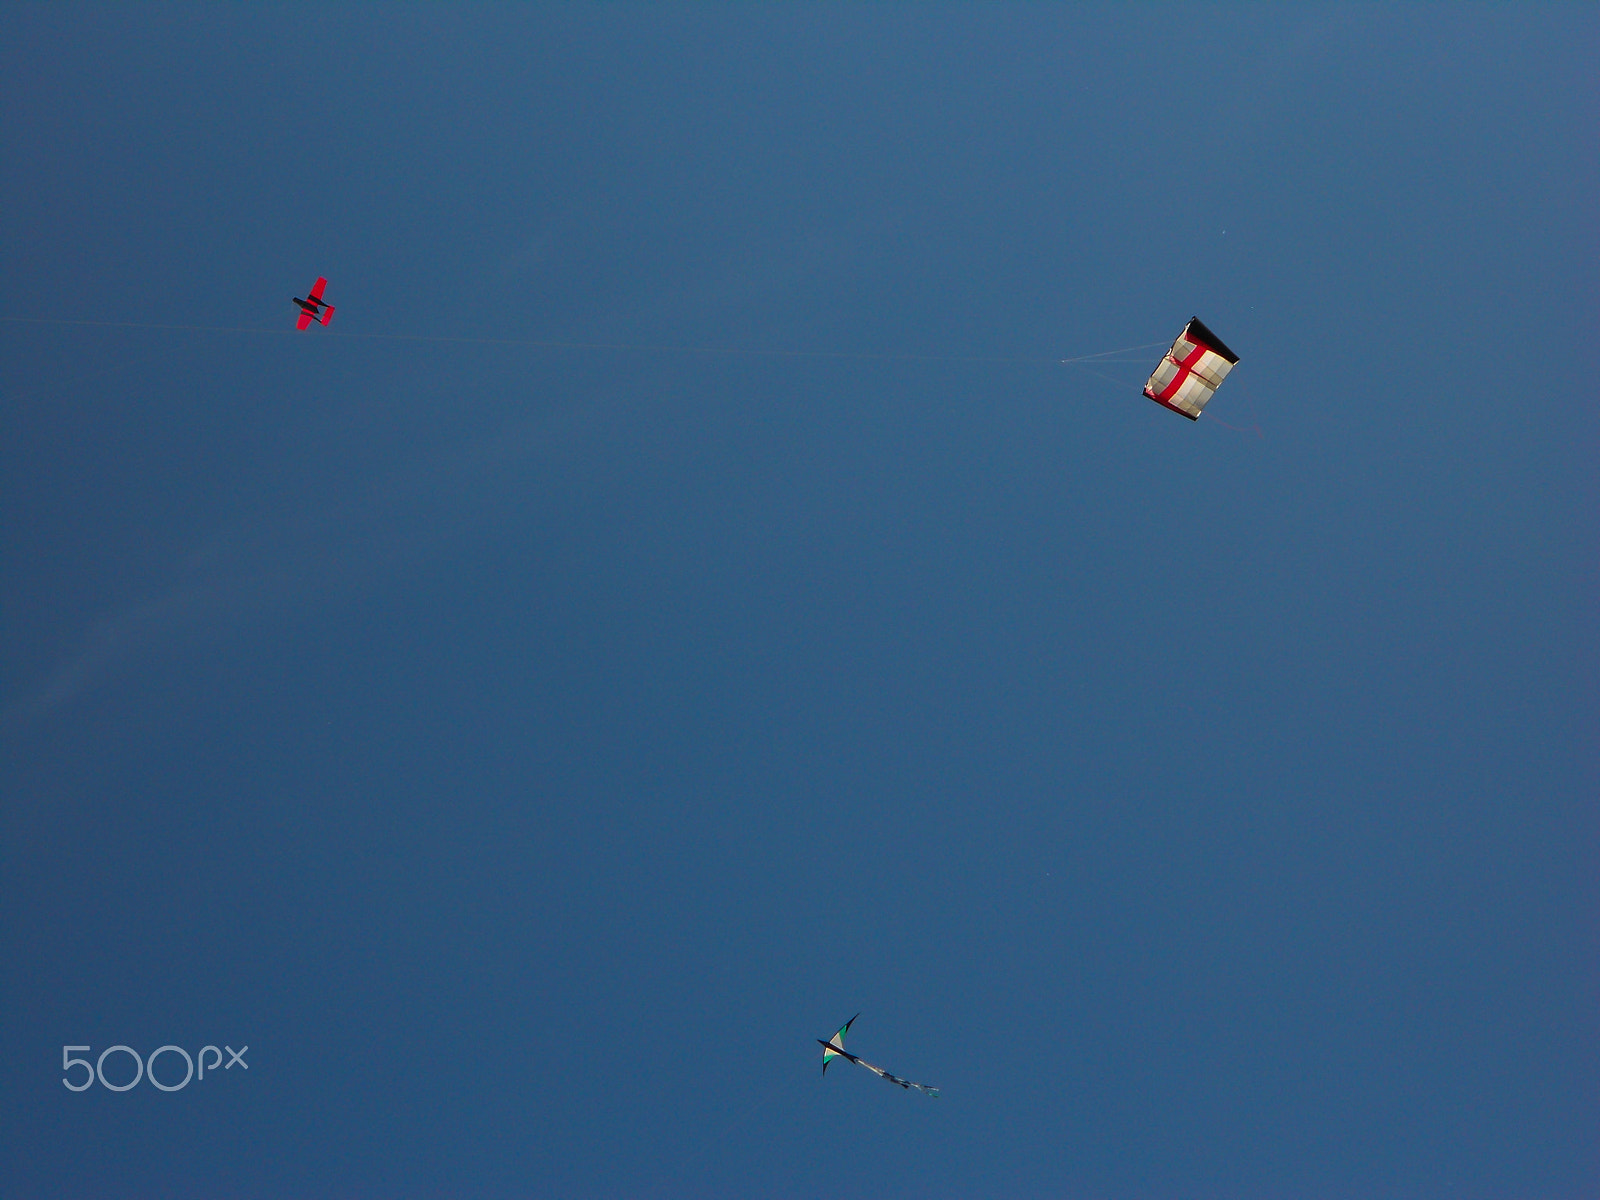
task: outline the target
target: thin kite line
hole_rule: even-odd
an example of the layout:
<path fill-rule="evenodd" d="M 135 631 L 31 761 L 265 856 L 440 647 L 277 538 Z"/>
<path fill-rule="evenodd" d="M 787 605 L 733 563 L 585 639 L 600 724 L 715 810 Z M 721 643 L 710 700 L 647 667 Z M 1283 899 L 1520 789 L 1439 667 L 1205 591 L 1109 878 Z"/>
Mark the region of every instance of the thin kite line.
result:
<path fill-rule="evenodd" d="M 445 344 L 501 345 L 566 350 L 609 350 L 630 352 L 879 361 L 962 362 L 1001 364 L 1051 364 L 1070 365 L 1107 360 L 1108 356 L 1159 346 L 1166 343 L 1150 343 L 1064 359 L 1025 357 L 757 349 L 593 342 L 567 342 L 520 338 L 496 338 L 435 335 L 327 332 L 313 336 L 327 338 L 400 341 Z M 290 328 L 235 327 L 58 318 L 0 316 L 0 322 L 195 332 L 216 332 L 281 335 L 302 333 Z"/>
<path fill-rule="evenodd" d="M 258 333 L 269 334 L 292 333 L 296 330 L 261 327 L 222 327 L 214 326 L 90 320 L 59 318 L 0 316 L 0 322 L 119 328 L 146 329 L 176 331 Z"/>
<path fill-rule="evenodd" d="M 1124 380 L 1116 379 L 1101 372 L 1093 370 L 1086 366 L 1079 360 L 1062 360 L 1074 362 L 1082 370 L 1114 385 L 1120 390 L 1130 390 L 1132 385 Z M 1165 343 L 1156 343 L 1160 345 Z"/>

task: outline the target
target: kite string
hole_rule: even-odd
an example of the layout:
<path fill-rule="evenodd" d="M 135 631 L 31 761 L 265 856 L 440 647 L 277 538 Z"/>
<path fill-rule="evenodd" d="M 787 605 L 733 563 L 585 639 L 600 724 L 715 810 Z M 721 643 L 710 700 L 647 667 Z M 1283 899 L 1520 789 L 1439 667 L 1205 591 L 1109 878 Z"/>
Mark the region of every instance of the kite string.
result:
<path fill-rule="evenodd" d="M 1242 402 L 1243 412 L 1235 414 L 1250 423 L 1242 426 L 1237 426 L 1227 423 L 1207 410 L 1202 415 L 1228 430 L 1242 434 L 1254 433 L 1258 439 L 1265 440 L 1265 436 L 1251 402 L 1251 390 L 1246 382 L 1242 381 L 1238 384 L 1232 385 L 1236 402 Z"/>
<path fill-rule="evenodd" d="M 1068 362 L 1087 373 L 1114 385 L 1120 390 L 1127 390 L 1130 386 L 1125 380 L 1119 380 L 1102 372 L 1093 370 L 1087 366 L 1080 360 L 1061 360 L 1064 362 Z"/>
<path fill-rule="evenodd" d="M 313 335 L 325 338 L 401 341 L 452 344 L 502 345 L 565 350 L 611 350 L 631 352 L 884 361 L 1007 363 L 1052 363 L 1077 366 L 1092 361 L 1111 361 L 1110 356 L 1160 346 L 1166 343 L 1149 343 L 1064 359 L 1048 359 L 1013 356 L 937 355 L 902 353 L 788 350 L 592 342 L 567 342 L 520 338 L 498 338 L 437 335 L 329 332 Z M 281 335 L 301 333 L 290 328 L 238 327 L 60 318 L 0 316 L 0 322 L 193 332 L 212 332 Z"/>
<path fill-rule="evenodd" d="M 1253 432 L 1259 438 L 1264 440 L 1264 435 L 1259 425 L 1254 423 L 1247 427 L 1234 426 L 1222 420 L 1209 412 L 1203 412 L 1202 415 L 1207 419 L 1231 431 L 1244 434 Z"/>
<path fill-rule="evenodd" d="M 1153 342 L 1071 358 L 1056 360 L 1063 364 L 1076 364 L 1094 360 L 1105 361 L 1114 361 L 1109 356 L 1154 348 L 1168 344 L 1164 342 Z M 1141 360 L 1126 360 L 1130 361 L 1143 361 Z"/>

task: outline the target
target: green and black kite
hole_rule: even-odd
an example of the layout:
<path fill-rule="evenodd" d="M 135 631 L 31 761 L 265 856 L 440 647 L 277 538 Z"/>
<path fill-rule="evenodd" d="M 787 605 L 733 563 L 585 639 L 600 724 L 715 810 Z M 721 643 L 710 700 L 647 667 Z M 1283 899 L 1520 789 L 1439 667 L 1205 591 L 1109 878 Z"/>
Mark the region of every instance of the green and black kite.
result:
<path fill-rule="evenodd" d="M 822 1068 L 825 1073 L 830 1062 L 837 1057 L 842 1057 L 905 1089 L 916 1089 L 933 1098 L 939 1098 L 939 1089 L 901 1078 L 846 1051 L 843 1046 L 844 1035 L 857 1017 L 853 1017 L 828 1040 L 817 1039 L 824 1049 Z"/>

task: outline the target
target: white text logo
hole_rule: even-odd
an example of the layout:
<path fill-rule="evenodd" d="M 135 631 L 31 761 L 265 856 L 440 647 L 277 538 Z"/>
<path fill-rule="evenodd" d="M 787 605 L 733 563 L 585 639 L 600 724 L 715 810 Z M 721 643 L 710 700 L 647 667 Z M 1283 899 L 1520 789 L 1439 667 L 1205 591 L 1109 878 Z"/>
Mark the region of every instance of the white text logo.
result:
<path fill-rule="evenodd" d="M 224 1066 L 222 1052 L 216 1045 L 204 1045 L 197 1054 L 198 1062 L 182 1047 L 170 1044 L 156 1048 L 145 1060 L 130 1046 L 119 1044 L 105 1048 L 95 1060 L 73 1056 L 76 1051 L 92 1052 L 89 1045 L 63 1046 L 63 1085 L 73 1092 L 82 1092 L 90 1088 L 97 1079 L 105 1089 L 115 1092 L 130 1091 L 146 1076 L 153 1086 L 164 1092 L 178 1091 L 187 1086 L 194 1077 L 204 1081 L 207 1071 L 230 1070 L 236 1065 L 248 1071 L 249 1064 L 244 1060 L 248 1044 L 236 1051 L 230 1046 L 223 1047 L 229 1056 Z M 170 1058 L 161 1068 L 169 1083 L 157 1077 L 156 1063 L 165 1055 Z M 176 1074 L 176 1059 L 182 1059 L 184 1074 L 177 1082 L 169 1082 Z M 80 1082 L 74 1082 L 73 1067 L 84 1067 Z M 106 1068 L 108 1058 L 111 1062 L 114 1081 L 107 1078 Z M 133 1061 L 124 1064 L 122 1055 Z"/>

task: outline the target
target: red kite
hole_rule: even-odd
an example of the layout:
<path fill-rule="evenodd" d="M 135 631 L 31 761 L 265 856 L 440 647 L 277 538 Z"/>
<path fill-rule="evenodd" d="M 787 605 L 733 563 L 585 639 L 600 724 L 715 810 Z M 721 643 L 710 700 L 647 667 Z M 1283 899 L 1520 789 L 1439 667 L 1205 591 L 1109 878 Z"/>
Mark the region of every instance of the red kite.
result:
<path fill-rule="evenodd" d="M 320 323 L 325 326 L 329 324 L 335 310 L 333 306 L 324 303 L 321 298 L 327 283 L 326 278 L 318 277 L 305 300 L 295 296 L 292 301 L 301 309 L 297 322 L 297 329 L 304 330 L 308 328 L 314 318 L 320 317 Z"/>

